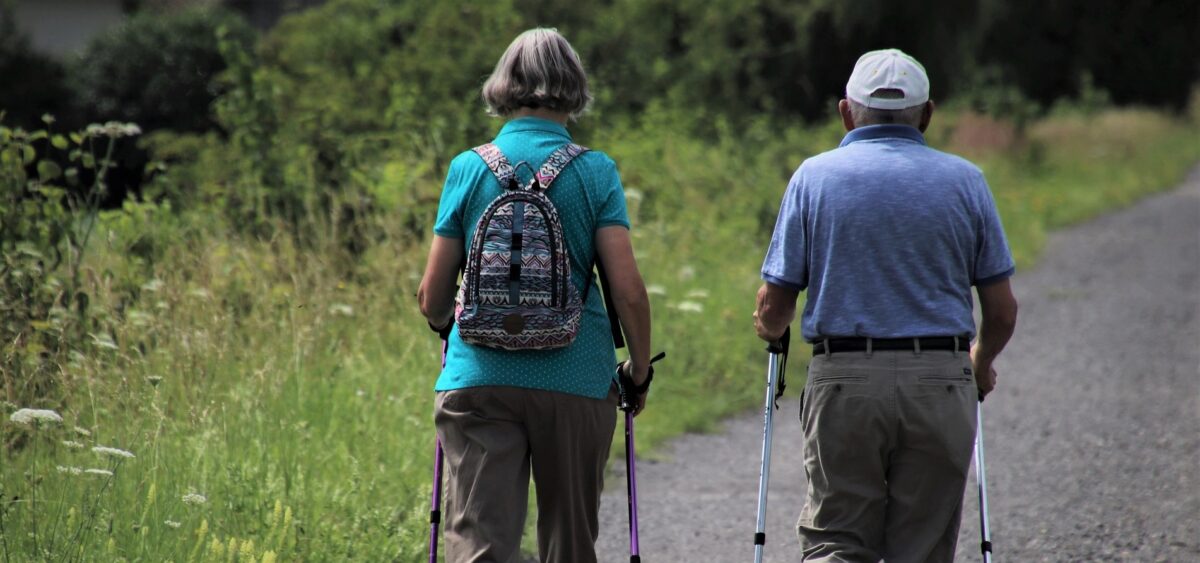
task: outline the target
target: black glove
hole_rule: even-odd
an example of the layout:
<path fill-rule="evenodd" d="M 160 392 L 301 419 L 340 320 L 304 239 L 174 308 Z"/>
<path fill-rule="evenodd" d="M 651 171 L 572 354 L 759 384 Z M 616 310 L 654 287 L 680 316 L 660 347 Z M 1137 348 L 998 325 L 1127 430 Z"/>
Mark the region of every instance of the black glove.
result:
<path fill-rule="evenodd" d="M 444 327 L 439 328 L 434 326 L 430 323 L 427 322 L 428 326 L 433 332 L 438 333 L 439 337 L 444 341 L 448 340 L 452 329 L 454 325 L 454 322 L 452 318 Z"/>
<path fill-rule="evenodd" d="M 624 367 L 628 360 L 622 362 L 618 364 L 616 370 L 619 388 L 620 402 L 620 408 L 627 411 L 633 408 L 637 398 L 647 394 L 653 379 L 654 371 L 653 363 L 665 357 L 665 352 L 661 352 L 651 359 L 646 379 L 640 386 L 634 384 L 632 377 L 625 373 Z"/>

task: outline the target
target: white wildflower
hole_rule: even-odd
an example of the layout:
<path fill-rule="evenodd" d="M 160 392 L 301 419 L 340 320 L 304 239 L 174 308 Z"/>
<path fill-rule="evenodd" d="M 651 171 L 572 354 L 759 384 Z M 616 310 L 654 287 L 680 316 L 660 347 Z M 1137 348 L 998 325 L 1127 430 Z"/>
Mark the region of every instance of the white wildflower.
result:
<path fill-rule="evenodd" d="M 127 458 L 133 458 L 136 456 L 131 452 L 116 448 L 101 446 L 92 447 L 92 451 L 99 455 L 105 456 Z"/>
<path fill-rule="evenodd" d="M 165 520 L 164 523 L 167 526 L 171 528 L 176 529 L 180 528 L 182 524 L 179 522 L 174 521 L 170 520 Z"/>
<path fill-rule="evenodd" d="M 141 289 L 152 292 L 158 291 L 164 286 L 164 282 L 160 279 L 154 278 L 149 281 L 145 283 L 141 286 Z"/>
<path fill-rule="evenodd" d="M 181 497 L 182 502 L 186 504 L 199 505 L 207 503 L 207 497 L 201 494 L 194 492 L 189 492 Z"/>
<path fill-rule="evenodd" d="M 73 429 L 74 432 L 80 436 L 89 437 L 91 436 L 91 432 L 84 428 L 77 426 L 76 425 Z"/>
<path fill-rule="evenodd" d="M 70 440 L 62 440 L 62 445 L 70 449 L 82 449 L 86 446 L 78 441 Z"/>
<path fill-rule="evenodd" d="M 703 299 L 709 297 L 709 291 L 702 289 L 696 289 L 689 291 L 685 296 L 690 299 Z"/>
<path fill-rule="evenodd" d="M 354 310 L 350 305 L 344 304 L 332 304 L 328 310 L 329 314 L 336 316 L 354 317 Z"/>
<path fill-rule="evenodd" d="M 56 469 L 59 473 L 74 475 L 80 475 L 84 472 L 80 467 L 66 466 L 57 466 Z"/>
<path fill-rule="evenodd" d="M 162 376 L 155 375 L 151 375 L 146 377 L 147 382 L 149 382 L 152 386 L 157 387 L 163 380 Z"/>
<path fill-rule="evenodd" d="M 366 396 L 366 392 L 362 389 L 358 389 L 357 391 L 356 389 L 356 396 L 360 398 L 364 397 Z"/>
<path fill-rule="evenodd" d="M 113 476 L 113 472 L 109 470 L 103 469 L 97 469 L 93 468 L 84 470 L 84 473 L 92 475 L 103 476 L 109 477 Z"/>
<path fill-rule="evenodd" d="M 701 303 L 693 301 L 680 301 L 680 302 L 670 305 L 673 308 L 682 312 L 697 313 L 703 312 L 703 306 Z"/>
<path fill-rule="evenodd" d="M 109 121 L 103 125 L 95 124 L 90 124 L 86 129 L 86 133 L 91 136 L 105 136 L 115 138 L 140 135 L 142 132 L 139 126 L 133 123 L 123 123 L 115 121 Z"/>
<path fill-rule="evenodd" d="M 36 423 L 61 423 L 63 419 L 59 414 L 52 410 L 44 409 L 35 409 L 23 408 L 10 415 L 10 421 L 20 424 L 28 425 Z"/>
<path fill-rule="evenodd" d="M 140 311 L 134 310 L 127 313 L 126 317 L 131 325 L 138 327 L 145 327 L 150 325 L 154 319 L 150 314 Z"/>
<path fill-rule="evenodd" d="M 667 293 L 666 289 L 662 285 L 654 284 L 646 286 L 646 290 L 649 295 L 665 296 Z"/>
<path fill-rule="evenodd" d="M 635 188 L 625 188 L 624 190 L 625 198 L 628 200 L 641 201 L 643 198 L 643 193 L 639 190 Z"/>
<path fill-rule="evenodd" d="M 681 268 L 678 275 L 680 279 L 686 281 L 694 278 L 695 274 L 695 268 L 689 265 Z"/>
<path fill-rule="evenodd" d="M 111 350 L 119 350 L 119 346 L 115 342 L 111 335 L 104 333 L 93 333 L 88 335 L 92 338 L 94 345 Z"/>

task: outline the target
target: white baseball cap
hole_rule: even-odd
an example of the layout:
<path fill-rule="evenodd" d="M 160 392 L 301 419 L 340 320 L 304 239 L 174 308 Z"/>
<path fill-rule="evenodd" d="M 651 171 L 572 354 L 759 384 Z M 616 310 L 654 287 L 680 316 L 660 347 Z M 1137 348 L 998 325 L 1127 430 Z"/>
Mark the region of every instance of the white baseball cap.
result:
<path fill-rule="evenodd" d="M 929 82 L 925 69 L 917 60 L 897 49 L 886 49 L 868 52 L 859 58 L 846 85 L 846 96 L 851 100 L 869 108 L 888 110 L 904 109 L 925 103 L 929 98 Z M 881 90 L 897 90 L 903 95 L 898 97 L 890 91 L 886 97 L 875 95 Z"/>

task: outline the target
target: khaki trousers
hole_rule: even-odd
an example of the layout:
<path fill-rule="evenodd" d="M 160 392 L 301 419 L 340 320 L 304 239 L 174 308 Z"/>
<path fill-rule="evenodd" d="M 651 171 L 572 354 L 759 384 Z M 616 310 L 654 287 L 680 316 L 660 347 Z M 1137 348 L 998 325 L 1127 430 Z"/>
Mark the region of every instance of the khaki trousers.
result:
<path fill-rule="evenodd" d="M 448 563 L 514 563 L 520 561 L 520 545 L 526 514 L 531 470 L 536 490 L 538 514 L 537 531 L 540 562 L 547 563 L 595 563 L 594 545 L 599 533 L 598 512 L 604 471 L 616 423 L 616 393 L 602 400 L 555 392 L 511 387 L 490 386 L 439 392 L 435 404 L 435 426 L 444 450 L 447 476 L 444 539 Z"/>
<path fill-rule="evenodd" d="M 797 525 L 804 561 L 837 562 L 953 562 L 966 479 L 971 462 L 975 432 L 977 391 L 967 353 L 946 351 L 878 351 L 873 353 L 853 352 L 819 355 L 811 360 L 801 411 L 805 450 L 805 469 L 808 479 L 807 500 Z"/>

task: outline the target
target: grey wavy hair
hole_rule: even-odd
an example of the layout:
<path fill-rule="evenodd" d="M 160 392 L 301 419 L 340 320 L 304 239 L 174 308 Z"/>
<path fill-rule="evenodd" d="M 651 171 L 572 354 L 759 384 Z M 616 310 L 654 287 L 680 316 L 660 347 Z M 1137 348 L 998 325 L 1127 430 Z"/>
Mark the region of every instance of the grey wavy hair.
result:
<path fill-rule="evenodd" d="M 887 110 L 875 108 L 870 108 L 853 100 L 849 100 L 851 116 L 856 126 L 861 126 L 881 124 L 897 124 L 910 125 L 914 127 L 919 127 L 923 116 L 925 105 L 924 103 L 906 108 L 895 110 Z M 898 90 L 881 88 L 872 93 L 872 97 L 885 99 L 903 97 L 903 92 Z"/>
<path fill-rule="evenodd" d="M 588 87 L 588 79 L 578 55 L 564 37 L 553 28 L 534 28 L 521 33 L 507 48 L 480 92 L 490 115 L 508 117 L 521 108 L 542 108 L 566 113 L 573 119 L 588 111 L 593 99 Z"/>

